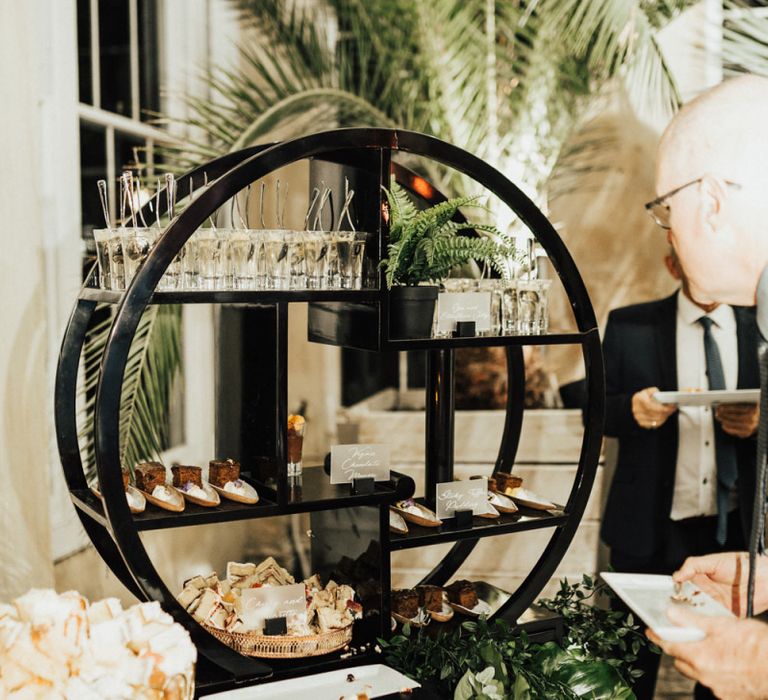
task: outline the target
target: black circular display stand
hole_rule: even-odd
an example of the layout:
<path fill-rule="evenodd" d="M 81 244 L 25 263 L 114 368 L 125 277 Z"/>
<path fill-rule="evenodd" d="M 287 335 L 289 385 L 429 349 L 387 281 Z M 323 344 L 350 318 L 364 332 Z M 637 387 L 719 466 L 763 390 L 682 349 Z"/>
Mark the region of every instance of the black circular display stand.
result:
<path fill-rule="evenodd" d="M 360 658 L 321 657 L 282 664 L 246 658 L 214 639 L 183 609 L 161 579 L 139 536 L 141 531 L 361 506 L 378 507 L 382 589 L 381 614 L 362 642 L 389 635 L 390 552 L 448 542 L 455 544 L 424 581 L 444 585 L 459 569 L 480 538 L 534 529 L 550 529 L 550 541 L 524 581 L 494 614 L 514 622 L 538 596 L 566 552 L 584 512 L 591 490 L 599 461 L 604 413 L 604 375 L 598 328 L 588 294 L 570 254 L 545 215 L 515 185 L 493 167 L 460 148 L 424 134 L 391 129 L 355 128 L 322 132 L 271 145 L 250 148 L 215 159 L 178 179 L 179 192 L 197 188 L 200 194 L 167 227 L 124 293 L 97 289 L 88 282 L 81 290 L 65 334 L 58 363 L 55 392 L 55 416 L 59 451 L 69 490 L 81 521 L 94 546 L 121 582 L 141 600 L 155 600 L 190 632 L 211 682 L 199 678 L 199 693 L 362 662 Z M 360 206 L 377 236 L 366 252 L 374 265 L 386 255 L 387 231 L 381 191 L 393 172 L 399 182 L 431 203 L 442 198 L 432 187 L 417 186 L 417 176 L 391 159 L 397 151 L 416 154 L 465 173 L 508 205 L 524 222 L 547 253 L 569 297 L 578 331 L 549 335 L 397 340 L 389 337 L 389 295 L 380 272 L 378 290 L 155 291 L 164 272 L 190 236 L 227 201 L 251 183 L 291 163 L 308 158 L 320 178 L 333 169 L 338 181 L 351 172 L 369 182 L 367 196 L 355 197 Z M 572 344 L 581 346 L 587 383 L 583 442 L 575 479 L 563 512 L 532 518 L 502 518 L 458 528 L 418 529 L 403 537 L 389 535 L 388 505 L 413 494 L 415 485 L 411 477 L 395 473 L 372 494 L 355 494 L 345 487 L 331 487 L 323 470 L 304 470 L 317 483 L 299 499 L 292 493 L 286 471 L 287 379 L 287 304 L 309 301 L 309 340 L 371 350 L 423 350 L 427 352 L 425 494 L 434 494 L 436 483 L 453 480 L 453 372 L 455 347 L 504 346 L 507 358 L 508 390 L 505 425 L 495 470 L 512 471 L 522 426 L 524 393 L 523 345 Z M 271 327 L 264 330 L 275 362 L 270 442 L 272 487 L 264 484 L 256 467 L 249 475 L 262 497 L 257 507 L 226 503 L 215 509 L 188 508 L 182 513 L 130 514 L 122 486 L 119 441 L 120 398 L 129 349 L 141 317 L 149 303 L 206 303 L 257 306 L 270 310 Z M 98 302 L 116 305 L 100 368 L 94 420 L 96 466 L 104 504 L 91 495 L 82 467 L 76 413 L 77 373 L 85 340 Z"/>

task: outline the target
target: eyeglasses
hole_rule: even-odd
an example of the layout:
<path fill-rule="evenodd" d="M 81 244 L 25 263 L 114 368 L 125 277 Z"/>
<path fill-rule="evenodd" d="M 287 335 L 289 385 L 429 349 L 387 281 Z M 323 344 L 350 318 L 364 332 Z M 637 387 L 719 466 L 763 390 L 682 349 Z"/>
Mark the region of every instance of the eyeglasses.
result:
<path fill-rule="evenodd" d="M 646 203 L 644 206 L 657 225 L 666 230 L 671 229 L 670 220 L 671 211 L 669 205 L 664 202 L 668 199 L 686 188 L 699 183 L 705 178 L 700 177 L 676 188 Z M 725 184 L 736 189 L 742 189 L 740 184 L 725 180 Z"/>

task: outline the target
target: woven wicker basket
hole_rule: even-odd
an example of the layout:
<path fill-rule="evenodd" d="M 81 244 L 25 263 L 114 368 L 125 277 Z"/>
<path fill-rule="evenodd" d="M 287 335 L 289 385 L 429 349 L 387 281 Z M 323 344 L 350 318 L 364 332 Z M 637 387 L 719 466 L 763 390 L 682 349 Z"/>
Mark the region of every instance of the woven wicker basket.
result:
<path fill-rule="evenodd" d="M 346 627 L 315 635 L 303 636 L 285 636 L 263 635 L 255 633 L 232 633 L 217 629 L 207 625 L 203 625 L 205 629 L 218 639 L 242 654 L 255 657 L 266 658 L 299 658 L 322 655 L 334 652 L 344 648 L 352 639 L 353 624 Z"/>

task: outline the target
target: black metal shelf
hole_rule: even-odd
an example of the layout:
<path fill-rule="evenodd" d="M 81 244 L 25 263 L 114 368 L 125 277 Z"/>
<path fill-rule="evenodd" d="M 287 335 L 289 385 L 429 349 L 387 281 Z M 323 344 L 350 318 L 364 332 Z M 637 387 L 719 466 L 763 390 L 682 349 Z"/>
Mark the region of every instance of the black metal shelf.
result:
<path fill-rule="evenodd" d="M 285 500 L 280 500 L 273 489 L 254 480 L 247 479 L 259 492 L 259 501 L 255 504 L 245 504 L 223 499 L 217 507 L 205 507 L 187 502 L 184 511 L 178 513 L 161 509 L 149 503 L 143 513 L 133 515 L 133 522 L 138 531 L 156 530 L 200 525 L 350 507 L 387 505 L 401 497 L 392 482 L 378 482 L 373 494 L 354 494 L 348 484 L 333 485 L 321 467 L 305 468 L 302 478 L 290 480 Z M 109 527 L 102 501 L 88 489 L 71 490 L 71 499 L 75 506 L 105 527 Z"/>
<path fill-rule="evenodd" d="M 496 346 L 500 347 L 534 345 L 553 345 L 582 344 L 586 336 L 598 330 L 593 329 L 585 332 L 567 331 L 536 335 L 477 336 L 452 338 L 434 338 L 391 340 L 385 341 L 383 349 L 390 350 L 434 350 L 467 347 L 489 347 Z"/>
<path fill-rule="evenodd" d="M 164 510 L 148 503 L 144 513 L 133 515 L 133 521 L 137 531 L 143 531 L 184 527 L 239 520 L 266 517 L 281 514 L 277 504 L 261 495 L 257 504 L 243 504 L 222 499 L 219 506 L 205 507 L 187 503 L 183 512 L 178 513 Z M 75 506 L 105 527 L 109 528 L 102 501 L 89 490 L 72 490 L 71 499 Z"/>
<path fill-rule="evenodd" d="M 400 499 L 410 497 L 412 490 L 399 494 L 394 482 L 376 482 L 374 493 L 364 494 L 357 494 L 353 492 L 351 484 L 330 484 L 330 478 L 320 466 L 314 467 L 305 467 L 301 478 L 289 477 L 284 500 L 275 494 L 275 499 L 280 505 L 282 513 L 299 513 L 350 507 L 391 504 Z M 276 493 L 271 490 L 270 495 Z"/>
<path fill-rule="evenodd" d="M 457 528 L 450 525 L 450 521 L 440 527 L 432 528 L 408 523 L 409 532 L 405 535 L 390 534 L 390 547 L 391 551 L 408 549 L 468 539 L 473 539 L 538 529 L 559 527 L 567 522 L 569 516 L 566 512 L 557 515 L 520 506 L 519 514 L 502 514 L 496 519 L 474 517 L 471 524 L 466 527 Z"/>
<path fill-rule="evenodd" d="M 373 289 L 363 290 L 259 290 L 239 291 L 235 290 L 209 291 L 154 291 L 148 304 L 252 304 L 286 302 L 343 301 L 353 302 L 376 301 L 380 298 L 380 291 Z M 125 292 L 84 286 L 80 291 L 79 298 L 84 300 L 110 304 L 119 304 L 122 300 Z"/>

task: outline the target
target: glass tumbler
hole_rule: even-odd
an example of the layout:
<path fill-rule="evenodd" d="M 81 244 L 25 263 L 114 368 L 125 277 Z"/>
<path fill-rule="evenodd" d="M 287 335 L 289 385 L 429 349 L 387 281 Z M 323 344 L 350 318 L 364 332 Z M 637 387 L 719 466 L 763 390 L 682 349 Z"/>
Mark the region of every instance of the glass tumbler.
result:
<path fill-rule="evenodd" d="M 119 236 L 119 229 L 108 229 L 96 229 L 93 231 L 96 246 L 98 266 L 98 273 L 97 282 L 99 287 L 103 289 L 112 289 L 112 282 L 110 264 L 109 241 L 112 236 Z"/>
<path fill-rule="evenodd" d="M 255 242 L 249 231 L 242 229 L 234 229 L 229 236 L 229 254 L 232 277 L 232 288 L 236 290 L 249 290 L 256 287 L 256 269 Z"/>
<path fill-rule="evenodd" d="M 501 331 L 502 335 L 516 335 L 518 331 L 518 283 L 516 280 L 505 281 L 501 290 Z"/>
<path fill-rule="evenodd" d="M 253 287 L 256 289 L 262 289 L 267 288 L 266 272 L 265 235 L 264 230 L 256 229 L 249 229 L 247 233 L 253 247 L 253 258 L 254 280 Z"/>
<path fill-rule="evenodd" d="M 525 335 L 546 333 L 548 329 L 548 292 L 551 285 L 551 280 L 534 279 L 536 280 L 518 280 L 518 332 Z"/>
<path fill-rule="evenodd" d="M 302 458 L 303 444 L 306 422 L 304 416 L 292 414 L 288 416 L 287 443 L 287 455 L 288 459 L 287 468 L 287 473 L 289 477 L 301 476 L 303 465 Z"/>
<path fill-rule="evenodd" d="M 264 232 L 265 264 L 265 272 L 267 288 L 276 290 L 289 288 L 288 249 L 283 230 L 268 230 Z"/>
<path fill-rule="evenodd" d="M 498 336 L 502 334 L 502 301 L 504 282 L 498 279 L 481 279 L 477 281 L 477 291 L 482 292 L 488 292 L 490 295 L 490 331 L 485 331 L 480 335 L 493 336 Z"/>
<path fill-rule="evenodd" d="M 159 234 L 159 229 L 145 228 L 124 228 L 121 235 L 124 266 L 125 282 L 126 287 L 129 284 L 140 267 L 149 255 Z"/>
<path fill-rule="evenodd" d="M 335 231 L 333 233 L 338 261 L 338 278 L 337 287 L 344 289 L 349 289 L 353 288 L 353 263 L 356 233 L 352 231 Z"/>
<path fill-rule="evenodd" d="M 304 231 L 304 238 L 305 260 L 307 288 L 312 289 L 320 289 L 325 285 L 327 272 L 329 244 L 327 238 L 322 232 L 314 231 Z"/>
<path fill-rule="evenodd" d="M 197 280 L 197 289 L 208 291 L 220 289 L 224 286 L 225 270 L 227 263 L 227 250 L 224 245 L 225 238 L 217 229 L 208 228 L 200 229 L 194 233 L 190 240 L 193 240 L 194 256 L 194 267 L 192 271 Z"/>
<path fill-rule="evenodd" d="M 303 232 L 297 231 L 284 231 L 284 239 L 287 249 L 288 280 L 290 289 L 306 289 L 305 245 Z"/>

